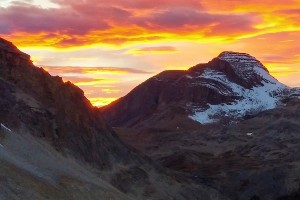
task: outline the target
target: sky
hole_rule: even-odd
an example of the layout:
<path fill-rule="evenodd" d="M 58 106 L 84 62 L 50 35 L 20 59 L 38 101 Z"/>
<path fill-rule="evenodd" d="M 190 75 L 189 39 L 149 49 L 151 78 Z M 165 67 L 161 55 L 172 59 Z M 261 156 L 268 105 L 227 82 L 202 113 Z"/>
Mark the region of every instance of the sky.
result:
<path fill-rule="evenodd" d="M 223 51 L 234 51 L 248 53 L 260 60 L 278 80 L 292 87 L 300 85 L 300 0 L 220 0 L 216 1 L 210 0 L 116 0 L 110 1 L 96 0 L 0 0 L 0 36 L 12 42 L 23 51 L 29 54 L 35 65 L 44 67 L 50 74 L 62 76 L 64 81 L 71 81 L 82 89 L 89 100 L 96 106 L 103 106 L 118 98 L 127 94 L 130 90 L 150 77 L 164 70 L 177 69 L 187 69 L 199 63 L 205 63 L 217 56 Z"/>

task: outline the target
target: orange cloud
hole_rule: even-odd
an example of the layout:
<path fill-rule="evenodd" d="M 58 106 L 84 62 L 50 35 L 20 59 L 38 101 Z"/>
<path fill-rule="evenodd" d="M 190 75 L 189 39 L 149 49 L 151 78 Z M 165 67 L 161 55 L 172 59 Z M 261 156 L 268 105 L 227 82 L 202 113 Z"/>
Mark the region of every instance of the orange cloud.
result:
<path fill-rule="evenodd" d="M 151 3 L 144 1 L 133 4 L 126 1 L 116 1 L 109 3 L 105 3 L 96 1 L 80 2 L 75 2 L 70 1 L 56 1 L 62 6 L 58 8 L 47 9 L 39 7 L 19 4 L 6 8 L 0 8 L 0 17 L 2 21 L 0 32 L 6 38 L 14 42 L 23 46 L 30 46 L 67 47 L 87 45 L 92 45 L 96 43 L 109 44 L 115 45 L 127 43 L 134 43 L 144 41 L 159 41 L 163 40 L 168 41 L 170 36 L 177 39 L 189 38 L 190 35 L 201 38 L 209 36 L 223 36 L 224 31 L 228 36 L 232 36 L 255 31 L 254 25 L 259 21 L 258 17 L 253 14 L 236 14 L 232 13 L 228 14 L 218 14 L 210 13 L 201 7 L 198 1 L 166 1 Z M 148 10 L 142 16 L 137 10 Z M 29 13 L 35 13 L 33 16 Z M 29 38 L 36 38 L 32 40 Z"/>
<path fill-rule="evenodd" d="M 0 8 L 1 27 L 0 34 L 20 46 L 25 46 L 68 47 L 99 44 L 108 45 L 133 44 L 144 42 L 149 43 L 174 40 L 191 41 L 198 41 L 202 42 L 214 38 L 226 42 L 235 40 L 241 38 L 247 38 L 263 34 L 284 31 L 300 30 L 299 23 L 299 10 L 294 8 L 299 7 L 300 2 L 296 0 L 276 1 L 269 0 L 265 1 L 252 0 L 248 1 L 212 1 L 204 0 L 200 1 L 194 0 L 189 1 L 177 0 L 172 1 L 168 0 L 150 2 L 145 0 L 141 0 L 134 2 L 127 0 L 118 0 L 109 2 L 94 0 L 86 1 L 64 0 L 57 0 L 53 1 L 61 7 L 48 9 L 27 4 L 18 4 L 5 8 Z"/>
<path fill-rule="evenodd" d="M 140 0 L 136 1 L 128 0 L 101 1 L 97 0 L 82 1 L 73 0 L 51 0 L 58 5 L 54 8 L 45 8 L 23 3 L 14 3 L 9 7 L 0 7 L 0 35 L 27 50 L 38 65 L 70 65 L 71 67 L 45 67 L 51 74 L 62 76 L 64 80 L 72 81 L 83 89 L 94 104 L 101 105 L 126 94 L 135 86 L 156 73 L 165 69 L 186 69 L 195 64 L 208 61 L 224 50 L 247 52 L 255 56 L 267 66 L 270 72 L 285 83 L 291 85 L 299 84 L 286 77 L 294 78 L 299 75 L 300 57 L 300 48 L 298 44 L 300 39 L 300 0 L 264 0 L 251 0 L 247 1 L 235 0 L 228 1 L 194 0 L 164 0 L 158 1 Z M 102 66 L 119 66 L 117 67 L 72 67 L 73 65 Z"/>
<path fill-rule="evenodd" d="M 127 52 L 129 53 L 136 54 L 138 55 L 141 54 L 161 54 L 176 53 L 177 51 L 178 50 L 174 47 L 170 46 L 158 46 L 156 47 L 146 47 L 138 49 L 134 49 Z"/>
<path fill-rule="evenodd" d="M 119 93 L 120 93 L 121 90 L 119 89 L 103 88 L 102 91 L 108 94 Z"/>
<path fill-rule="evenodd" d="M 119 81 L 115 79 L 93 79 L 95 80 L 87 81 L 75 82 L 73 81 L 74 84 L 78 86 L 90 86 L 104 84 L 111 83 L 115 83 Z"/>
<path fill-rule="evenodd" d="M 108 67 L 85 67 L 67 66 L 40 66 L 42 67 L 46 70 L 50 72 L 52 74 L 65 76 L 75 74 L 149 74 L 150 72 L 145 71 L 137 69 L 131 68 Z"/>
<path fill-rule="evenodd" d="M 43 66 L 43 68 L 53 75 L 58 75 L 62 77 L 64 81 L 70 81 L 85 91 L 85 94 L 94 106 L 102 106 L 107 104 L 126 94 L 135 86 L 137 82 L 141 82 L 152 75 L 148 72 L 136 69 L 127 68 L 107 67 L 75 67 L 70 66 L 66 67 L 62 66 Z"/>
<path fill-rule="evenodd" d="M 297 0 L 276 0 L 278 1 L 270 0 L 263 0 L 265 1 L 257 0 L 250 0 L 244 1 L 240 0 L 224 1 L 219 1 L 201 0 L 201 4 L 205 9 L 210 11 L 213 12 L 220 12 L 224 13 L 231 12 L 266 12 L 280 10 L 285 9 L 294 8 L 299 5 L 300 2 Z"/>
<path fill-rule="evenodd" d="M 89 98 L 90 102 L 95 106 L 100 107 L 108 104 L 116 100 L 118 98 L 103 98 L 99 97 L 97 98 Z"/>

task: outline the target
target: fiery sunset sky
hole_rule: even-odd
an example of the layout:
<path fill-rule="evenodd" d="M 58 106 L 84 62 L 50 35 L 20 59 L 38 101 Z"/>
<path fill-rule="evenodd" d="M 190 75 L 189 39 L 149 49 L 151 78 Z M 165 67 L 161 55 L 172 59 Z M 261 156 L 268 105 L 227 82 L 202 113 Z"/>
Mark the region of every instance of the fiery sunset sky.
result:
<path fill-rule="evenodd" d="M 0 36 L 13 42 L 23 51 L 31 55 L 35 65 L 42 66 L 52 74 L 62 76 L 64 80 L 69 80 L 83 89 L 86 95 L 94 105 L 102 106 L 129 92 L 132 88 L 160 71 L 168 69 L 186 69 L 199 63 L 206 62 L 217 56 L 221 52 L 227 50 L 249 53 L 261 61 L 277 79 L 290 86 L 300 86 L 300 0 L 182 0 L 115 0 L 109 1 L 96 0 L 0 0 Z"/>

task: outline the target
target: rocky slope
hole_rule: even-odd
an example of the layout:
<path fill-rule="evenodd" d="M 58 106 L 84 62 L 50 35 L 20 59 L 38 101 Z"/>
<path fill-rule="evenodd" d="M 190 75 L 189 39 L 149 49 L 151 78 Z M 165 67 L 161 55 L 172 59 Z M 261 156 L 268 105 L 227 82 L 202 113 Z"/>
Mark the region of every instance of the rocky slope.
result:
<path fill-rule="evenodd" d="M 100 198 L 107 199 L 120 199 L 128 200 L 132 199 L 115 188 L 98 176 L 89 167 L 70 158 L 64 157 L 45 141 L 34 137 L 24 130 L 21 132 L 15 132 L 2 124 L 0 132 L 0 192 L 0 199 L 49 199 L 63 200 L 70 199 L 96 199 Z"/>
<path fill-rule="evenodd" d="M 148 158 L 120 141 L 113 130 L 103 121 L 102 117 L 84 96 L 83 91 L 69 82 L 64 83 L 60 77 L 53 77 L 41 68 L 34 67 L 29 56 L 21 52 L 12 44 L 4 39 L 0 39 L 0 121 L 1 125 L 0 144 L 0 180 L 1 198 L 8 199 L 25 199 L 29 196 L 39 199 L 156 199 L 196 199 L 203 196 L 207 199 L 224 199 L 217 191 L 206 186 L 194 184 L 187 178 L 179 173 L 174 173 L 155 164 Z M 81 172 L 83 177 L 77 177 Z"/>

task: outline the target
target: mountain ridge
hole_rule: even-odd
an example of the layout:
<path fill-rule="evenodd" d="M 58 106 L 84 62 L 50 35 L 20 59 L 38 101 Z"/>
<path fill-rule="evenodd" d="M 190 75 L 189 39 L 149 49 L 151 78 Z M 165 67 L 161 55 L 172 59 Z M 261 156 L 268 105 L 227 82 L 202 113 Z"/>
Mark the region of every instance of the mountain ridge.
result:
<path fill-rule="evenodd" d="M 104 114 L 108 122 L 114 126 L 134 126 L 144 119 L 150 118 L 154 115 L 160 115 L 158 111 L 172 107 L 190 118 L 203 124 L 211 123 L 218 120 L 233 121 L 240 121 L 245 115 L 254 114 L 264 110 L 274 108 L 280 104 L 280 98 L 290 93 L 291 88 L 279 82 L 273 77 L 262 63 L 249 54 L 225 51 L 219 54 L 219 56 L 204 64 L 199 64 L 186 70 L 174 70 L 162 72 L 145 81 L 123 97 L 108 105 L 100 108 Z M 233 103 L 237 106 L 243 107 L 245 111 L 235 110 Z M 225 106 L 215 108 L 215 105 L 223 105 Z M 223 112 L 223 118 L 218 119 Z M 204 118 L 198 117 L 206 115 Z"/>

